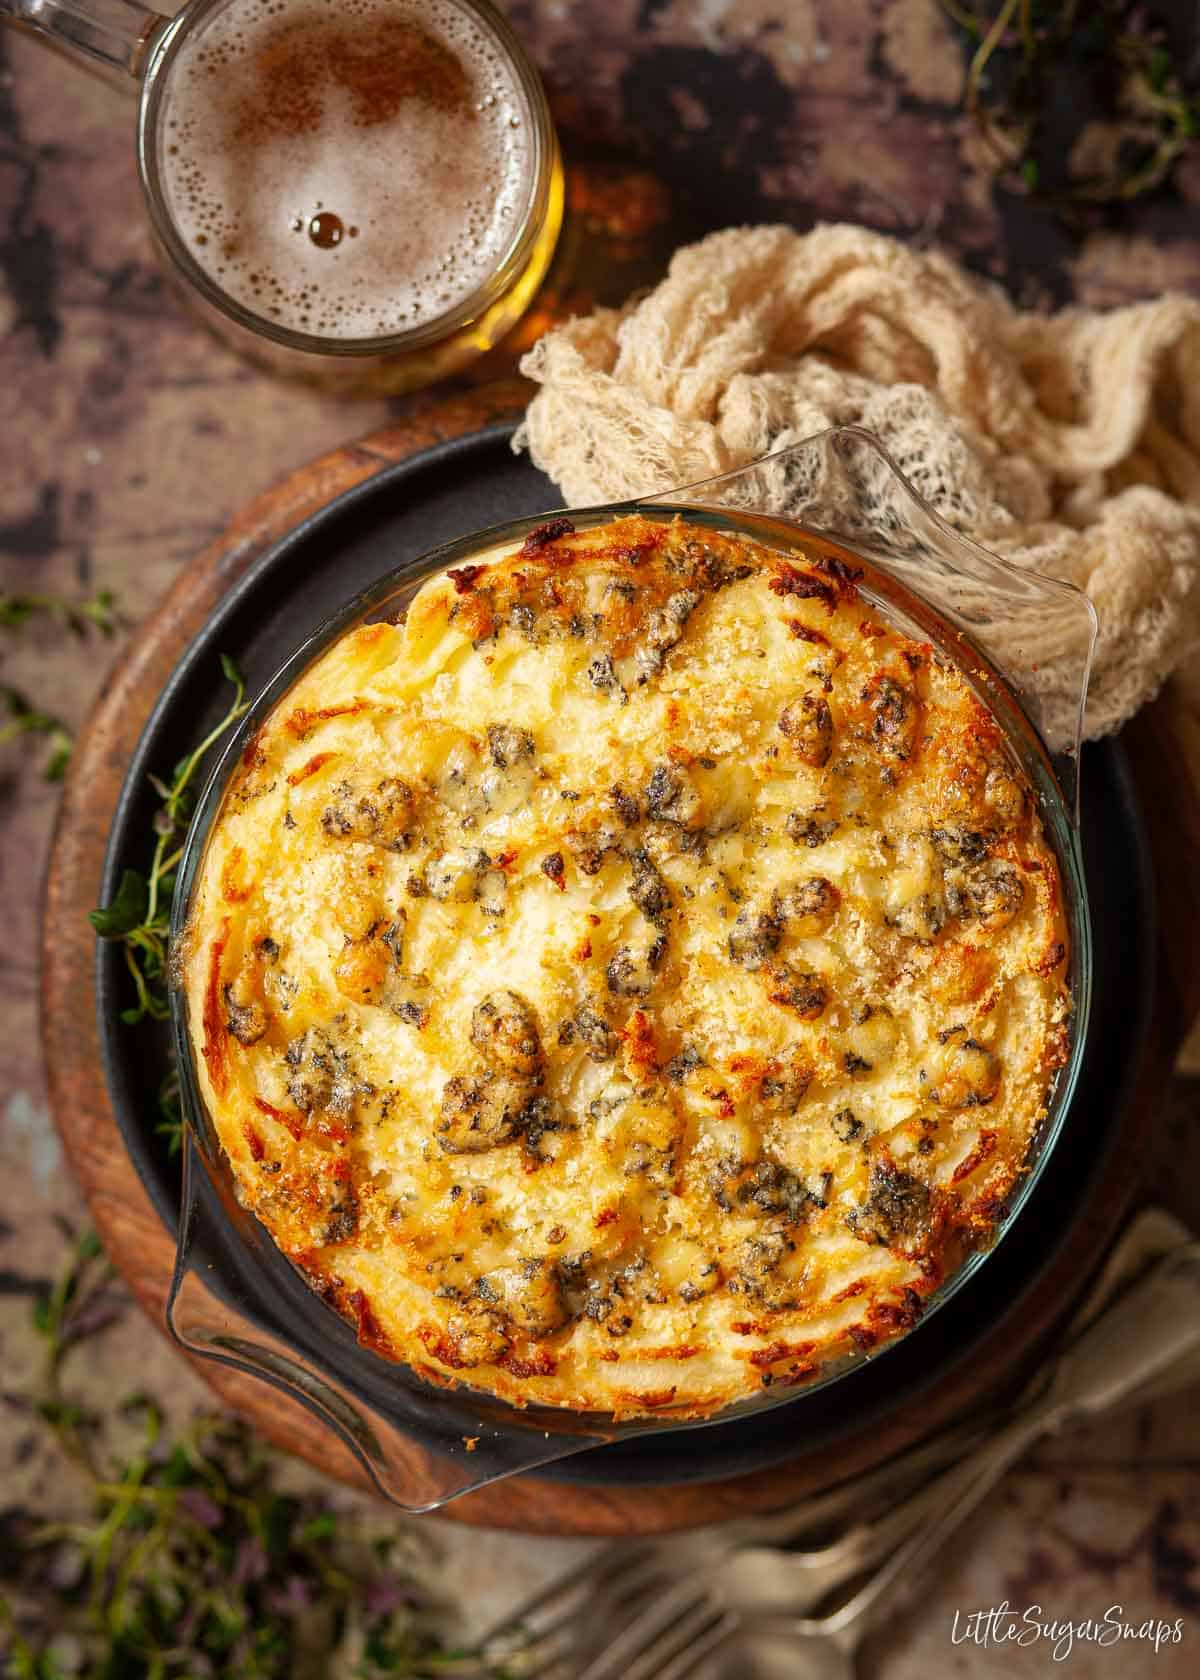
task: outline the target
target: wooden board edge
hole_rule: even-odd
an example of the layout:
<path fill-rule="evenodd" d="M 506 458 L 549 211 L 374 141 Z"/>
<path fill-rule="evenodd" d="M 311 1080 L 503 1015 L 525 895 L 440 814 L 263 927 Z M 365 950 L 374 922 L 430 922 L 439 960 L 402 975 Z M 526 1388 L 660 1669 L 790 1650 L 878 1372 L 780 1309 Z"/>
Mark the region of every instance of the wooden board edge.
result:
<path fill-rule="evenodd" d="M 160 1327 L 173 1247 L 123 1148 L 102 1080 L 95 1012 L 95 946 L 85 915 L 96 899 L 111 812 L 137 735 L 180 653 L 222 594 L 270 543 L 342 491 L 425 447 L 519 413 L 528 388 L 508 382 L 447 400 L 424 402 L 397 424 L 302 467 L 252 504 L 195 560 L 136 633 L 106 682 L 79 740 L 60 806 L 46 876 L 42 982 L 42 1027 L 52 1111 L 106 1247 L 142 1307 Z M 985 1386 L 997 1386 L 1012 1375 L 1011 1325 L 997 1326 L 966 1368 L 861 1439 L 748 1476 L 678 1487 L 604 1488 L 526 1477 L 491 1486 L 454 1502 L 442 1515 L 468 1524 L 546 1534 L 608 1535 L 663 1532 L 786 1505 L 846 1478 L 945 1423 Z M 1054 1267 L 1029 1296 L 1023 1309 L 1026 1343 L 1041 1346 L 1070 1303 L 1069 1276 L 1079 1285 L 1115 1233 L 1134 1193 L 1149 1123 L 1165 1096 L 1180 1014 L 1200 987 L 1200 966 L 1165 951 L 1159 987 L 1180 1006 L 1158 1011 L 1139 1077 L 1131 1124 L 1106 1175 Z M 367 1485 L 359 1464 L 303 1409 L 244 1376 L 200 1362 L 198 1370 L 222 1397 L 278 1444 L 354 1485 Z"/>

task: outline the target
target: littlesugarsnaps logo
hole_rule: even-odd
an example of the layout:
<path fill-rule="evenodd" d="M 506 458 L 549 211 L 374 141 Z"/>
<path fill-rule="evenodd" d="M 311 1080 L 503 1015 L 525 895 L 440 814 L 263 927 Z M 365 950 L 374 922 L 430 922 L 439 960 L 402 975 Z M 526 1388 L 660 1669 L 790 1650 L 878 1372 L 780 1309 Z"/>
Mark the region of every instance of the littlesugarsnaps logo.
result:
<path fill-rule="evenodd" d="M 1052 1617 L 1036 1604 L 1017 1612 L 1005 1601 L 998 1606 L 954 1613 L 951 1631 L 952 1645 L 972 1644 L 986 1649 L 1010 1644 L 1019 1647 L 1046 1646 L 1054 1662 L 1066 1661 L 1078 1643 L 1106 1647 L 1130 1643 L 1151 1647 L 1156 1654 L 1165 1646 L 1181 1644 L 1183 1637 L 1183 1618 L 1168 1622 L 1158 1618 L 1133 1619 L 1120 1604 L 1112 1604 L 1099 1616 L 1071 1620 Z"/>

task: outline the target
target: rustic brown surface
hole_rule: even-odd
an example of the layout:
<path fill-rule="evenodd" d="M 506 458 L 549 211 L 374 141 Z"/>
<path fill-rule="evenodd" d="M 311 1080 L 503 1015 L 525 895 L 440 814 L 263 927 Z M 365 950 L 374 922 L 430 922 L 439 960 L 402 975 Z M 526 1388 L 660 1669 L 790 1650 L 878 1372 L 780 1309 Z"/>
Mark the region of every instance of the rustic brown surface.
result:
<path fill-rule="evenodd" d="M 521 386 L 509 383 L 426 407 L 402 423 L 318 459 L 246 509 L 180 578 L 162 605 L 139 628 L 80 737 L 62 801 L 49 868 L 43 961 L 43 1025 L 52 1110 L 108 1251 L 153 1320 L 161 1326 L 174 1247 L 145 1197 L 111 1112 L 98 1057 L 94 992 L 95 952 L 85 916 L 97 898 L 109 822 L 137 736 L 166 678 L 222 593 L 266 547 L 336 494 L 422 447 L 519 411 Z M 524 1478 L 480 1491 L 450 1505 L 446 1514 L 464 1522 L 542 1532 L 625 1534 L 693 1525 L 792 1502 L 897 1450 L 1008 1381 L 1063 1313 L 1107 1243 L 1135 1188 L 1155 1116 L 1161 1111 L 1182 1026 L 1200 1003 L 1200 917 L 1175 914 L 1164 927 L 1163 964 L 1152 1031 L 1141 1065 L 1138 1093 L 1108 1170 L 1076 1224 L 1060 1258 L 1019 1311 L 1000 1322 L 972 1358 L 931 1391 L 837 1451 L 799 1456 L 789 1465 L 734 1480 L 669 1489 L 595 1489 Z M 309 1414 L 253 1380 L 202 1362 L 198 1368 L 217 1391 L 275 1441 L 356 1483 L 364 1474 Z M 1176 781 L 1170 772 L 1170 708 L 1160 705 L 1140 731 L 1146 750 L 1137 754 L 1148 808 L 1165 811 L 1162 790 Z M 1173 822 L 1159 826 L 1160 869 L 1171 879 L 1200 851 L 1200 827 L 1178 821 L 1178 797 Z"/>
<path fill-rule="evenodd" d="M 1172 286 L 1200 290 L 1200 147 L 1179 165 L 1169 193 L 1070 220 L 994 189 L 959 103 L 964 55 L 934 0 L 504 0 L 549 81 L 569 152 L 610 141 L 617 156 L 571 174 L 568 223 L 551 292 L 556 309 L 616 300 L 660 271 L 668 246 L 701 230 L 742 220 L 859 220 L 917 243 L 937 243 L 999 281 L 1023 303 L 1119 304 Z M 384 403 L 347 407 L 254 374 L 191 323 L 162 281 L 138 198 L 128 102 L 29 41 L 0 35 L 0 589 L 77 592 L 114 587 L 127 623 L 140 617 L 245 503 L 300 463 L 399 416 Z M 892 1680 L 1039 1676 L 1051 1671 L 1047 1645 L 991 1650 L 951 1642 L 951 1614 L 1004 1601 L 1079 1620 L 1120 1601 L 1131 1619 L 1185 1617 L 1186 1643 L 1161 1650 L 1077 1644 L 1066 1667 L 1075 1680 L 1193 1676 L 1200 1627 L 1200 1466 L 1194 1391 L 1099 1423 L 1030 1454 L 946 1556 L 913 1614 L 894 1621 L 865 1672 Z M 62 1244 L 53 1217 L 86 1218 L 47 1112 L 36 1018 L 41 908 L 36 890 L 59 794 L 40 780 L 40 754 L 24 745 L 0 755 L 0 891 L 3 915 L 0 1058 L 0 1508 L 67 1509 L 71 1480 L 21 1407 L 41 1355 L 27 1309 L 58 1265 Z M 453 1637 L 468 1636 L 581 1553 L 586 1543 L 513 1538 L 429 1519 L 399 1527 L 441 1550 L 459 1617 Z M 5 676 L 75 725 L 84 717 L 111 656 L 111 644 L 37 624 L 0 640 Z M 85 1351 L 92 1396 L 112 1403 L 135 1381 L 161 1396 L 180 1422 L 207 1392 L 139 1313 Z M 1200 1227 L 1200 1084 L 1180 1080 L 1146 1147 L 1144 1178 L 1157 1197 Z M 1168 726 L 1132 740 L 1156 759 L 1154 824 L 1169 836 L 1189 766 L 1200 765 L 1200 674 L 1174 685 Z M 1160 880 L 1165 923 L 1195 928 L 1200 875 L 1193 864 Z M 1180 1019 L 1196 1019 L 1190 983 L 1176 987 Z M 1187 949 L 1166 948 L 1165 960 L 1190 973 Z M 1200 1031 L 1183 1065 L 1200 1071 Z M 1165 9 L 1194 22 L 1194 7 L 1179 0 Z M 520 334 L 527 339 L 545 318 L 539 307 Z M 73 1021 L 86 1031 L 87 1013 L 71 998 Z M 655 172 L 629 176 L 629 156 Z"/>

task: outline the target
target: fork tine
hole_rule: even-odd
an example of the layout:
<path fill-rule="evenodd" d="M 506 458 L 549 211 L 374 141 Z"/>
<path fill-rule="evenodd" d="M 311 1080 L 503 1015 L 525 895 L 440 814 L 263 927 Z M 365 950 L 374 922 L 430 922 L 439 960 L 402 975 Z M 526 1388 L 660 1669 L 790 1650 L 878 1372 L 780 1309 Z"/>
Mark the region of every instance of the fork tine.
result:
<path fill-rule="evenodd" d="M 689 1579 L 668 1582 L 668 1590 L 617 1633 L 615 1639 L 577 1674 L 577 1680 L 625 1680 L 626 1672 L 625 1663 L 662 1636 L 705 1601 L 705 1588 Z"/>
<path fill-rule="evenodd" d="M 661 1680 L 665 1669 L 672 1665 L 685 1675 L 694 1665 L 693 1653 L 701 1641 L 723 1622 L 738 1620 L 731 1613 L 721 1610 L 710 1599 L 704 1598 L 694 1606 L 691 1612 L 643 1647 L 622 1673 L 621 1680 Z"/>
<path fill-rule="evenodd" d="M 741 1619 L 734 1611 L 726 1611 L 686 1649 L 673 1660 L 669 1662 L 655 1675 L 654 1680 L 686 1680 L 702 1662 L 726 1644 L 742 1625 Z"/>
<path fill-rule="evenodd" d="M 585 1559 L 574 1569 L 557 1576 L 490 1630 L 482 1644 L 508 1637 L 518 1631 L 526 1631 L 541 1618 L 554 1616 L 581 1593 L 588 1595 L 640 1566 L 650 1548 L 644 1545 L 628 1549 L 622 1546 L 607 1547 Z"/>
<path fill-rule="evenodd" d="M 837 1571 L 856 1560 L 865 1568 L 896 1545 L 915 1529 L 938 1504 L 938 1480 L 935 1476 L 928 1484 L 875 1518 L 856 1522 L 835 1539 L 820 1547 L 787 1551 L 789 1562 L 799 1577 L 801 1572 L 815 1576 L 831 1571 L 833 1584 L 837 1584 Z"/>
<path fill-rule="evenodd" d="M 522 1680 L 537 1680 L 578 1650 L 580 1630 L 585 1630 L 592 1614 L 608 1604 L 618 1609 L 637 1606 L 668 1578 L 653 1569 L 654 1547 L 646 1544 L 634 1547 L 614 1546 L 585 1560 L 579 1567 L 555 1579 L 489 1631 L 476 1648 L 482 1661 L 494 1667 L 518 1663 Z"/>
<path fill-rule="evenodd" d="M 650 1572 L 636 1579 L 622 1578 L 616 1586 L 601 1588 L 592 1594 L 580 1595 L 564 1606 L 554 1620 L 543 1625 L 532 1643 L 527 1636 L 519 1646 L 524 1677 L 527 1664 L 536 1657 L 544 1665 L 535 1672 L 542 1673 L 546 1664 L 553 1661 L 571 1659 L 572 1670 L 589 1657 L 588 1642 L 591 1634 L 593 1644 L 600 1633 L 594 1622 L 601 1616 L 608 1622 L 623 1615 L 638 1620 L 645 1614 L 647 1602 L 660 1590 L 669 1586 L 674 1578 L 659 1572 Z"/>

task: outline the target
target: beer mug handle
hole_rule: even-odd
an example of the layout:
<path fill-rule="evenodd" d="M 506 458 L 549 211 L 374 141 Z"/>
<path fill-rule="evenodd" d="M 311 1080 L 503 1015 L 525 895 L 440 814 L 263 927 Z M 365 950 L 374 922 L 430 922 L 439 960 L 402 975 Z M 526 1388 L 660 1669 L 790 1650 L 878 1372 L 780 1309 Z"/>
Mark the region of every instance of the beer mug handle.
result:
<path fill-rule="evenodd" d="M 152 43 L 172 20 L 129 0 L 0 0 L 0 17 L 36 33 L 81 62 L 122 71 L 140 80 Z"/>

